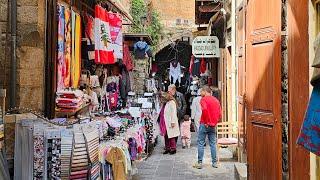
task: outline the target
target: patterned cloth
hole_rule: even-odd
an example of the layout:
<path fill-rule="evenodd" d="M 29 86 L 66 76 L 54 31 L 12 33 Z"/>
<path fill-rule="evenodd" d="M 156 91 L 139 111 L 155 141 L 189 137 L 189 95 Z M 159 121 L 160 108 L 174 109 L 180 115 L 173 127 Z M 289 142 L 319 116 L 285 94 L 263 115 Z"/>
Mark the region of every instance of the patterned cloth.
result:
<path fill-rule="evenodd" d="M 320 83 L 318 83 L 314 88 L 310 99 L 307 111 L 305 117 L 304 121 L 297 143 L 305 148 L 309 151 L 319 156 L 320 156 Z"/>

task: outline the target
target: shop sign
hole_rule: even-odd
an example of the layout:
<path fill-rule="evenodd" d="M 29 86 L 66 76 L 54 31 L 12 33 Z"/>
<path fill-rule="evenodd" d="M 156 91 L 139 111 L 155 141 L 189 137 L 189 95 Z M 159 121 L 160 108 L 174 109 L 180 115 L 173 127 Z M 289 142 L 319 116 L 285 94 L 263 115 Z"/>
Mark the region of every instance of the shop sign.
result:
<path fill-rule="evenodd" d="M 215 58 L 220 57 L 219 40 L 216 36 L 198 36 L 193 40 L 192 47 L 192 54 L 197 58 Z"/>

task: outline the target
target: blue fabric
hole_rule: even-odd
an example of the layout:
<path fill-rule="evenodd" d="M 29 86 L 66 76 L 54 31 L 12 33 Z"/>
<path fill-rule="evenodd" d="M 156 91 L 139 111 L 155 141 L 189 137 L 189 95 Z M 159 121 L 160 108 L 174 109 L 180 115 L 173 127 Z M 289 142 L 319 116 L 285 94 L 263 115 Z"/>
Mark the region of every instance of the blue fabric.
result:
<path fill-rule="evenodd" d="M 144 59 L 146 54 L 146 52 L 149 57 L 152 57 L 152 54 L 150 46 L 144 41 L 138 41 L 138 42 L 134 44 L 134 50 L 135 58 L 138 59 Z"/>
<path fill-rule="evenodd" d="M 207 127 L 203 124 L 201 124 L 199 128 L 198 137 L 198 163 L 202 163 L 204 154 L 204 148 L 206 136 L 208 136 L 211 152 L 212 163 L 213 165 L 217 163 L 216 150 L 216 131 L 215 127 Z"/>
<path fill-rule="evenodd" d="M 310 99 L 306 114 L 304 120 L 304 121 L 297 143 L 305 148 L 309 151 L 319 156 L 320 156 L 320 83 L 318 83 L 314 88 Z"/>

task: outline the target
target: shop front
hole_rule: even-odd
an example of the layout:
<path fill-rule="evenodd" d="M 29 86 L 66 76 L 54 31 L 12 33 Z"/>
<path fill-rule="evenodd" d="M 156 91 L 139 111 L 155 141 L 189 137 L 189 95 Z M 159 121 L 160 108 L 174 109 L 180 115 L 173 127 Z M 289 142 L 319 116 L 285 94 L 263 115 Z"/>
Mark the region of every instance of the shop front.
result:
<path fill-rule="evenodd" d="M 97 1 L 64 1 L 48 0 L 46 6 L 47 10 L 46 39 L 45 81 L 44 116 L 27 109 L 21 109 L 8 112 L 13 113 L 17 111 L 32 113 L 26 116 L 9 115 L 5 117 L 6 127 L 5 144 L 7 151 L 11 153 L 9 159 L 14 171 L 10 174 L 17 180 L 26 177 L 31 179 L 126 179 L 136 173 L 136 163 L 150 155 L 157 141 L 157 130 L 155 125 L 157 121 L 159 109 L 158 88 L 156 81 L 150 76 L 152 54 L 150 36 L 142 34 L 125 34 L 127 26 L 134 22 L 130 15 L 118 1 L 108 1 L 101 3 Z"/>

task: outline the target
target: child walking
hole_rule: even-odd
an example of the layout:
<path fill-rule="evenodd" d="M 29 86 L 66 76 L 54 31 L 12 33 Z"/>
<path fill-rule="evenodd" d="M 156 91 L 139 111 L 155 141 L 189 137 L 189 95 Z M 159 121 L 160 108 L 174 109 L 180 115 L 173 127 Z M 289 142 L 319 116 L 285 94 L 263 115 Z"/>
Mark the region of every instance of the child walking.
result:
<path fill-rule="evenodd" d="M 183 147 L 181 148 L 185 149 L 186 147 L 190 148 L 191 144 L 191 130 L 190 132 L 191 121 L 189 115 L 185 115 L 184 118 L 184 120 L 181 125 L 181 135 L 182 143 Z"/>

